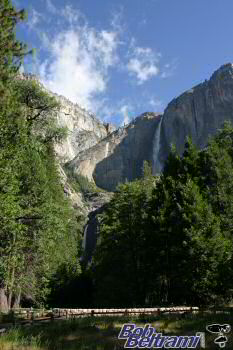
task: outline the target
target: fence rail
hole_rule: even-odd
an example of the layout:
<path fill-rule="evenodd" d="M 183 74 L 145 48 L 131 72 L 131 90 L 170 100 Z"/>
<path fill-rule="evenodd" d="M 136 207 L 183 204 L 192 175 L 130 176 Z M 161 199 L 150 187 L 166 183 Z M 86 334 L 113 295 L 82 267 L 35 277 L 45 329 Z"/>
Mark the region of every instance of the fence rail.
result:
<path fill-rule="evenodd" d="M 150 315 L 156 314 L 158 315 L 162 313 L 171 313 L 176 312 L 180 313 L 187 312 L 191 312 L 198 311 L 198 307 L 176 307 L 170 308 L 172 307 L 168 308 L 135 308 L 113 309 L 54 309 L 53 312 L 56 315 L 70 315 L 74 317 L 77 316 L 87 316 L 120 315 L 129 315 L 148 314 L 152 314 Z"/>
<path fill-rule="evenodd" d="M 13 315 L 15 319 L 21 319 L 35 321 L 45 320 L 49 319 L 53 320 L 59 318 L 70 318 L 90 316 L 110 316 L 119 315 L 117 316 L 126 315 L 153 315 L 170 314 L 174 313 L 186 315 L 192 313 L 228 313 L 233 312 L 233 308 L 224 308 L 206 309 L 202 309 L 198 307 L 190 307 L 183 306 L 179 307 L 170 307 L 148 308 L 136 308 L 106 309 L 83 309 L 59 308 L 55 308 L 48 310 L 43 309 L 23 308 L 16 309 L 12 310 Z"/>

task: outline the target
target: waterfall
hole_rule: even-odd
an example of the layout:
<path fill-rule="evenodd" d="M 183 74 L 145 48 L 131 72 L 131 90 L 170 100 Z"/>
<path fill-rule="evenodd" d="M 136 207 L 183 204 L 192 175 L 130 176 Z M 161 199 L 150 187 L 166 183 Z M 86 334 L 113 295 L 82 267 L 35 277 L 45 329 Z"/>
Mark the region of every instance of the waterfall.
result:
<path fill-rule="evenodd" d="M 86 249 L 87 235 L 88 224 L 85 225 L 83 240 L 82 245 L 83 251 L 87 250 Z"/>
<path fill-rule="evenodd" d="M 100 207 L 88 213 L 88 221 L 85 226 L 84 230 L 83 243 L 82 241 L 83 254 L 81 258 L 81 260 L 86 261 L 91 261 L 94 250 L 96 246 L 97 241 L 98 229 L 99 222 L 98 221 L 97 215 L 101 213 L 102 213 L 104 206 L 100 206 Z"/>
<path fill-rule="evenodd" d="M 162 166 L 158 158 L 160 149 L 160 143 L 161 131 L 161 127 L 163 116 L 161 116 L 159 123 L 156 129 L 153 141 L 153 150 L 152 167 L 152 171 L 153 175 L 160 173 L 162 169 Z"/>
<path fill-rule="evenodd" d="M 108 155 L 109 149 L 109 142 L 106 143 L 105 154 L 105 159 Z"/>

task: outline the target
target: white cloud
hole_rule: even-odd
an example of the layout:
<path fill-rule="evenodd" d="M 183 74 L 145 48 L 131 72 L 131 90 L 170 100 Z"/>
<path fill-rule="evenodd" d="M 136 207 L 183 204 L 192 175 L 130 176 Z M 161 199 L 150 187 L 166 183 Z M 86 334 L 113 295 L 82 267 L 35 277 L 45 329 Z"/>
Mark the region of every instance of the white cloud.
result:
<path fill-rule="evenodd" d="M 173 59 L 173 61 L 164 65 L 163 70 L 162 68 L 161 78 L 165 79 L 170 77 L 173 76 L 175 70 L 176 70 L 178 63 L 177 59 Z"/>
<path fill-rule="evenodd" d="M 124 7 L 121 4 L 118 9 L 118 11 L 114 11 L 111 16 L 111 26 L 114 30 L 116 32 L 120 34 L 121 33 L 125 30 L 125 24 L 123 20 Z"/>
<path fill-rule="evenodd" d="M 28 26 L 30 30 L 34 29 L 36 25 L 40 22 L 41 18 L 43 18 L 42 14 L 37 11 L 33 8 L 32 9 L 30 12 L 29 21 L 28 19 L 27 26 Z"/>
<path fill-rule="evenodd" d="M 92 52 L 93 56 L 95 57 L 97 61 L 101 62 L 103 66 L 108 67 L 113 65 L 117 60 L 116 50 L 118 45 L 117 34 L 117 33 L 110 31 L 103 30 L 99 32 L 98 32 L 94 30 L 90 29 L 86 32 L 85 37 L 86 42 L 89 52 Z"/>
<path fill-rule="evenodd" d="M 45 49 L 49 49 L 49 48 L 51 44 L 51 42 L 49 36 L 44 32 L 38 32 L 40 31 L 37 32 L 41 41 L 42 45 Z"/>
<path fill-rule="evenodd" d="M 131 75 L 136 75 L 138 85 L 142 84 L 151 78 L 158 75 L 159 73 L 159 60 L 161 56 L 161 54 L 159 53 L 155 53 L 151 48 L 147 48 L 139 47 L 135 45 L 135 41 L 134 38 L 131 42 L 130 48 L 130 52 L 129 54 L 130 58 L 128 62 L 127 67 L 128 70 Z"/>
<path fill-rule="evenodd" d="M 155 98 L 150 98 L 149 102 L 149 106 L 150 105 L 154 108 L 158 108 L 162 106 L 162 101 L 159 100 Z"/>
<path fill-rule="evenodd" d="M 102 121 L 106 122 L 107 123 L 113 123 L 114 125 L 114 120 L 119 113 L 119 109 L 115 106 L 115 104 L 110 102 L 107 98 L 103 98 L 102 100 L 100 99 L 96 100 L 96 103 L 94 107 L 95 110 L 98 111 L 98 117 L 100 117 Z"/>
<path fill-rule="evenodd" d="M 95 109 L 95 98 L 96 94 L 104 92 L 107 84 L 107 76 L 108 68 L 117 62 L 117 56 L 116 52 L 118 44 L 118 40 L 115 32 L 105 30 L 99 31 L 87 26 L 82 27 L 78 26 L 59 33 L 49 40 L 47 36 L 44 37 L 44 43 L 49 53 L 49 58 L 40 64 L 39 69 L 39 74 L 45 86 L 52 91 L 65 96 L 73 102 L 78 103 L 88 109 Z"/>
<path fill-rule="evenodd" d="M 68 4 L 61 9 L 55 6 L 53 0 L 44 0 L 47 8 L 48 14 L 46 18 L 46 24 L 51 23 L 51 17 L 57 21 L 53 25 L 53 29 L 43 31 L 35 25 L 39 20 L 40 14 L 33 10 L 32 28 L 39 38 L 41 43 L 40 51 L 43 51 L 43 55 L 37 56 L 32 62 L 27 65 L 30 71 L 38 75 L 45 87 L 54 92 L 63 96 L 89 110 L 102 116 L 107 118 L 107 113 L 114 110 L 110 104 L 106 100 L 105 92 L 110 78 L 109 68 L 115 66 L 118 61 L 118 48 L 121 43 L 120 38 L 122 28 L 120 25 L 122 12 L 120 11 L 113 13 L 109 20 L 111 27 L 98 30 L 90 26 L 85 16 L 77 9 Z"/>
<path fill-rule="evenodd" d="M 96 29 L 90 26 L 85 16 L 77 9 L 70 5 L 66 5 L 61 8 L 52 0 L 43 0 L 47 8 L 47 19 L 42 18 L 48 31 L 42 29 L 37 25 L 40 20 L 40 14 L 34 9 L 32 15 L 32 28 L 39 37 L 42 45 L 40 49 L 41 54 L 35 61 L 31 71 L 40 75 L 43 84 L 52 91 L 66 97 L 73 102 L 97 114 L 105 121 L 115 118 L 118 122 L 122 117 L 122 124 L 127 124 L 131 121 L 130 114 L 139 108 L 138 101 L 131 98 L 117 102 L 106 98 L 107 88 L 112 72 L 109 68 L 114 68 L 121 72 L 126 70 L 131 75 L 136 78 L 137 84 L 139 85 L 158 75 L 163 78 L 170 72 L 171 65 L 167 64 L 160 68 L 160 62 L 161 54 L 148 47 L 142 47 L 136 44 L 136 40 L 129 38 L 126 25 L 123 20 L 123 7 L 119 7 L 117 12 L 110 14 L 109 18 L 110 28 Z M 147 96 L 147 103 L 155 109 L 160 107 L 158 101 Z"/>
<path fill-rule="evenodd" d="M 85 20 L 83 15 L 82 14 L 82 13 L 75 9 L 70 5 L 67 5 L 62 9 L 61 14 L 70 24 L 74 24 L 83 19 Z"/>
<path fill-rule="evenodd" d="M 46 4 L 48 11 L 52 14 L 57 14 L 58 12 L 55 6 L 52 2 L 52 0 L 46 0 Z"/>
<path fill-rule="evenodd" d="M 130 111 L 132 111 L 132 106 L 128 104 L 123 105 L 120 109 L 120 112 L 123 116 L 123 120 L 121 125 L 123 126 L 129 124 L 130 120 L 131 120 L 130 115 Z"/>

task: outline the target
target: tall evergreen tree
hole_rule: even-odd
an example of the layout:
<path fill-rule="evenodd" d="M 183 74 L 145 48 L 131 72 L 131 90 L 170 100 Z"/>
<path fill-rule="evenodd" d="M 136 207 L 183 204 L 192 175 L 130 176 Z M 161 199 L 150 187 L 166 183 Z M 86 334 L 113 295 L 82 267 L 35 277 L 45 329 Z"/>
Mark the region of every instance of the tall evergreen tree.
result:
<path fill-rule="evenodd" d="M 20 21 L 25 20 L 26 16 L 26 11 L 22 10 L 17 11 L 13 5 L 11 0 L 0 0 L 0 83 L 1 83 L 0 87 L 2 92 L 2 84 L 11 79 L 11 75 L 16 73 L 19 69 L 23 59 L 26 54 L 30 52 L 27 51 L 27 46 L 18 40 L 16 38 L 15 29 L 16 31 L 16 26 Z"/>
<path fill-rule="evenodd" d="M 148 196 L 145 184 L 149 184 L 146 175 L 144 180 L 122 186 L 104 214 L 100 234 L 100 238 L 94 262 L 97 293 L 100 301 L 103 292 L 105 302 L 116 306 L 180 304 L 199 304 L 216 303 L 229 297 L 232 289 L 233 244 L 232 237 L 232 205 L 233 201 L 232 184 L 233 167 L 232 156 L 233 128 L 227 123 L 217 136 L 212 139 L 204 150 L 198 151 L 188 138 L 183 156 L 178 156 L 174 148 L 169 156 L 162 175 L 154 181 Z"/>

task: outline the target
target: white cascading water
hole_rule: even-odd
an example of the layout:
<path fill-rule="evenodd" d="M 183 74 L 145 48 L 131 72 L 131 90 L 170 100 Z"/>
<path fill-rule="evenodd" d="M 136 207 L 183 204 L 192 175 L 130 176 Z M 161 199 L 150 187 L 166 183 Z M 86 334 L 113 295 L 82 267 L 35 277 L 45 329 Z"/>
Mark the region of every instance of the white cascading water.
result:
<path fill-rule="evenodd" d="M 84 235 L 82 243 L 82 246 L 84 253 L 86 248 L 87 235 L 87 231 L 88 225 L 86 224 L 84 231 Z"/>
<path fill-rule="evenodd" d="M 158 157 L 160 149 L 160 143 L 161 131 L 161 127 L 163 116 L 161 116 L 157 129 L 156 129 L 153 141 L 153 152 L 152 169 L 152 174 L 154 175 L 160 173 L 162 169 L 162 166 L 160 162 L 159 161 Z"/>
<path fill-rule="evenodd" d="M 108 155 L 109 149 L 109 142 L 106 143 L 105 154 L 105 159 Z"/>

